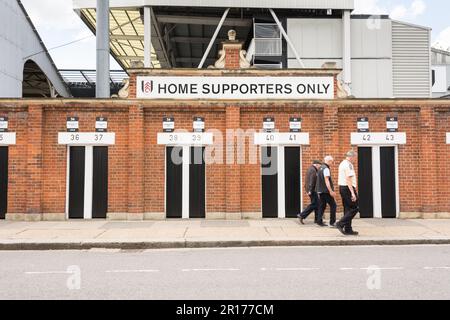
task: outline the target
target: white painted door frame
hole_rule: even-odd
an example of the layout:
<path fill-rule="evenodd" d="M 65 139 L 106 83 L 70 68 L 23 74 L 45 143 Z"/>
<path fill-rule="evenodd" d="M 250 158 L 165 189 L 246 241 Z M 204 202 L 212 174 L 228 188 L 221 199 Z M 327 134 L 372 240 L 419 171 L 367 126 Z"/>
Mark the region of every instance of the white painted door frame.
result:
<path fill-rule="evenodd" d="M 111 132 L 60 132 L 58 135 L 58 144 L 62 145 L 66 145 L 67 150 L 66 169 L 66 204 L 65 213 L 66 219 L 69 219 L 69 207 L 70 185 L 70 147 L 75 146 L 85 147 L 85 173 L 84 204 L 84 219 L 88 220 L 92 219 L 93 182 L 93 148 L 97 146 L 110 146 L 115 145 L 115 133 Z"/>
<path fill-rule="evenodd" d="M 190 204 L 189 200 L 190 190 L 190 176 L 189 171 L 190 167 L 191 147 L 199 147 L 204 148 L 208 147 L 204 145 L 184 145 L 182 146 L 177 146 L 182 148 L 182 219 L 189 219 L 189 208 Z M 172 145 L 165 145 L 165 173 L 164 177 L 165 181 L 164 186 L 164 205 L 165 213 L 167 216 L 167 158 L 168 156 L 167 151 L 167 147 L 170 147 Z M 206 168 L 206 162 L 205 164 L 205 208 L 207 205 L 207 199 L 206 194 L 207 189 Z M 177 147 L 176 145 L 172 147 Z"/>
<path fill-rule="evenodd" d="M 89 145 L 87 146 L 81 146 L 85 148 L 85 164 L 84 187 L 84 210 L 83 219 L 88 220 L 92 220 L 92 212 L 93 190 L 93 150 L 94 146 Z M 71 146 L 69 144 L 67 147 L 67 153 L 66 176 L 66 209 L 65 211 L 66 219 L 69 219 L 69 208 L 70 186 L 70 150 Z"/>
<path fill-rule="evenodd" d="M 291 146 L 293 145 L 261 145 L 259 150 L 260 154 L 260 178 L 262 178 L 262 153 L 261 151 L 263 147 L 277 147 L 277 194 L 278 206 L 277 204 L 278 212 L 278 219 L 286 219 L 285 196 L 285 147 L 296 147 L 300 148 L 300 186 L 302 191 L 303 178 L 302 175 L 302 161 L 303 157 L 302 152 L 302 145 Z M 300 205 L 302 211 L 303 209 L 303 192 L 300 192 Z M 262 210 L 263 201 L 261 196 L 261 201 L 260 204 Z M 262 183 L 261 185 L 261 194 L 262 196 Z"/>
<path fill-rule="evenodd" d="M 399 182 L 399 176 L 398 145 L 383 145 L 360 145 L 357 147 L 370 147 L 372 150 L 372 168 L 373 206 L 373 210 L 374 218 L 382 219 L 382 208 L 381 185 L 381 170 L 380 151 L 382 147 L 393 147 L 395 151 L 395 176 L 396 208 L 396 217 L 399 218 L 400 212 Z"/>

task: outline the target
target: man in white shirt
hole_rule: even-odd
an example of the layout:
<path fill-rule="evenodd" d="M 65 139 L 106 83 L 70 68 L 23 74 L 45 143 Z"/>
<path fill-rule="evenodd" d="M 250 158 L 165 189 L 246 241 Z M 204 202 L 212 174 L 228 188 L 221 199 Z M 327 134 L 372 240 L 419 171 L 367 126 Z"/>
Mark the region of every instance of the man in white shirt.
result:
<path fill-rule="evenodd" d="M 345 160 L 339 165 L 339 177 L 338 182 L 340 194 L 343 202 L 344 210 L 344 216 L 336 225 L 339 231 L 345 235 L 357 235 L 359 234 L 352 229 L 352 221 L 359 211 L 358 200 L 356 174 L 354 168 L 354 163 L 358 157 L 355 151 L 349 151 L 345 156 Z"/>

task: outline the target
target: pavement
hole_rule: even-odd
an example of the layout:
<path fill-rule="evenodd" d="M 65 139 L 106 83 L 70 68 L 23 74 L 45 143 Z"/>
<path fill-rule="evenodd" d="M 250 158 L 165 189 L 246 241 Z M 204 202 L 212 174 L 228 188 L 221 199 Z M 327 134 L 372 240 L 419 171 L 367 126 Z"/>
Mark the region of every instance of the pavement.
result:
<path fill-rule="evenodd" d="M 226 247 L 306 246 L 341 246 L 364 245 L 412 245 L 435 244 L 450 244 L 450 220 L 409 220 L 355 219 L 353 228 L 361 233 L 359 237 L 344 236 L 335 229 L 318 227 L 311 222 L 302 227 L 296 219 L 276 220 L 250 220 L 230 221 L 196 220 L 140 221 L 107 221 L 103 220 L 51 222 L 22 222 L 0 221 L 0 250 L 72 250 L 98 248 L 121 249 L 203 248 Z"/>
<path fill-rule="evenodd" d="M 89 299 L 128 300 L 133 299 L 192 300 L 190 306 L 202 306 L 204 300 L 227 300 L 219 305 L 227 305 L 226 301 L 241 300 L 301 300 L 310 299 L 322 301 L 330 299 L 374 300 L 427 299 L 450 300 L 450 245 L 432 245 L 428 246 L 361 246 L 331 247 L 274 247 L 240 248 L 166 249 L 127 250 L 117 249 L 104 249 L 49 251 L 0 251 L 0 299 L 36 299 L 43 300 Z M 173 314 L 175 309 L 163 309 L 163 313 Z"/>

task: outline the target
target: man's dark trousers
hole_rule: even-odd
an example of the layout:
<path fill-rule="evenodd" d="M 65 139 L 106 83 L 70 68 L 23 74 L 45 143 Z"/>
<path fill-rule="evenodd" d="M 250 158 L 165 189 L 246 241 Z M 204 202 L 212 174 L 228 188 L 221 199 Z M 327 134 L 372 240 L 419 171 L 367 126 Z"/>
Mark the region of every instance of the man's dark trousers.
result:
<path fill-rule="evenodd" d="M 317 193 L 316 192 L 312 192 L 309 196 L 311 201 L 310 205 L 300 214 L 300 217 L 303 219 L 307 219 L 307 218 L 314 210 L 315 214 L 315 223 L 319 222 L 318 218 L 319 204 L 319 198 Z"/>
<path fill-rule="evenodd" d="M 326 209 L 327 203 L 330 207 L 330 225 L 334 225 L 336 222 L 336 217 L 337 205 L 335 200 L 330 194 L 326 193 L 321 193 L 319 196 L 320 201 L 319 208 L 318 219 L 317 223 L 323 223 L 323 216 Z"/>
<path fill-rule="evenodd" d="M 359 211 L 358 197 L 355 187 L 354 190 L 357 199 L 354 203 L 352 200 L 352 196 L 350 191 L 348 187 L 340 186 L 340 193 L 342 198 L 344 210 L 344 217 L 339 221 L 339 225 L 340 225 L 344 228 L 345 232 L 353 232 L 352 225 L 352 221 Z"/>

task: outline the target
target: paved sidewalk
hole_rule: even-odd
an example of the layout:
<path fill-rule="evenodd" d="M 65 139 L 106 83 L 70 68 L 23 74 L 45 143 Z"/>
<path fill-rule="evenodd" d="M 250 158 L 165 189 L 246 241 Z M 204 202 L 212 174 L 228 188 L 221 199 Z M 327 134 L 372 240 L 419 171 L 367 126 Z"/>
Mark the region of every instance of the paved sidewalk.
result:
<path fill-rule="evenodd" d="M 360 232 L 360 237 L 345 237 L 335 229 L 318 227 L 310 223 L 302 227 L 297 220 L 263 220 L 223 221 L 189 220 L 123 222 L 103 221 L 36 222 L 18 222 L 0 221 L 0 250 L 43 250 L 104 248 L 137 249 L 166 248 L 238 247 L 257 246 L 311 246 L 356 245 L 397 245 L 420 244 L 450 244 L 450 220 L 354 220 L 354 229 Z"/>

